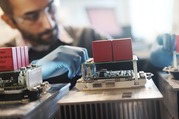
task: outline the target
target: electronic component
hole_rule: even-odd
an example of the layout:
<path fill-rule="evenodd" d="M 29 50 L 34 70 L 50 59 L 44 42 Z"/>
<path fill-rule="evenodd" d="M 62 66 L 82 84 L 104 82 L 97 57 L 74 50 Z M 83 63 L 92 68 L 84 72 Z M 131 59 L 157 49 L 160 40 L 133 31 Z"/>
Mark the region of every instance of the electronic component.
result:
<path fill-rule="evenodd" d="M 82 90 L 94 90 L 107 89 L 124 88 L 137 87 L 144 86 L 146 83 L 146 79 L 150 78 L 154 74 L 148 73 L 146 73 L 142 71 L 137 72 L 137 63 L 138 59 L 137 56 L 133 55 L 132 51 L 132 47 L 131 38 L 123 38 L 121 39 L 107 40 L 93 41 L 92 45 L 94 58 L 89 59 L 89 60 L 82 64 L 82 78 L 77 81 L 76 85 L 77 89 Z M 116 65 L 118 63 L 123 63 L 121 64 L 132 62 L 133 66 L 133 70 L 129 69 L 128 70 L 114 69 L 110 70 L 106 69 L 100 69 L 96 67 L 99 65 L 108 65 L 112 64 Z"/>
<path fill-rule="evenodd" d="M 78 80 L 76 84 L 76 88 L 80 90 L 94 90 L 109 89 L 124 88 L 139 87 L 144 86 L 146 83 L 147 79 L 149 79 L 154 75 L 150 73 L 144 73 L 146 72 L 142 71 L 137 72 L 137 57 L 135 56 L 133 56 L 133 60 L 119 61 L 117 61 L 122 63 L 127 62 L 133 62 L 133 69 L 135 70 L 109 70 L 105 69 L 97 70 L 97 65 L 100 64 L 113 63 L 115 64 L 117 62 L 97 62 L 99 63 L 93 62 L 93 59 L 88 60 L 88 61 L 83 64 L 82 65 L 82 78 Z"/>
<path fill-rule="evenodd" d="M 0 72 L 0 104 L 3 103 L 21 102 L 25 101 L 34 100 L 38 99 L 40 96 L 40 94 L 46 93 L 50 88 L 51 87 L 49 83 L 47 82 L 42 82 L 42 74 L 41 67 L 36 65 L 30 65 L 26 67 L 22 67 L 18 70 L 4 72 Z"/>

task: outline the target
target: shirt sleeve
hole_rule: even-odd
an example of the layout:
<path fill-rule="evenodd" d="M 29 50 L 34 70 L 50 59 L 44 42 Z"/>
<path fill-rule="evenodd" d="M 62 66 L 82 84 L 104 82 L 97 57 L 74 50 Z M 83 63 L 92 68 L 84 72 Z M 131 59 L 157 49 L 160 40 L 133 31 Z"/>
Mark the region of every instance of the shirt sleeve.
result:
<path fill-rule="evenodd" d="M 72 41 L 74 41 L 73 45 L 76 46 L 83 47 L 87 49 L 88 51 L 89 57 L 90 57 L 94 56 L 92 54 L 92 41 L 100 40 L 104 40 L 111 39 L 111 37 L 109 35 L 105 34 L 103 34 L 95 30 L 94 28 L 90 27 L 74 28 L 76 27 L 67 27 L 65 28 L 70 35 L 74 40 Z"/>

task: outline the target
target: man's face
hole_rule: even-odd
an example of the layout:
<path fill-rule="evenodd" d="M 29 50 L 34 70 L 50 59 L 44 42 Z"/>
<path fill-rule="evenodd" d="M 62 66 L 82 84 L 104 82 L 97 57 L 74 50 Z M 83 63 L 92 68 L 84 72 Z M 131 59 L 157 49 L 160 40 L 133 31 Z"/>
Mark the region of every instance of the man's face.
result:
<path fill-rule="evenodd" d="M 52 43 L 56 38 L 57 40 L 58 32 L 57 22 L 56 13 L 56 7 L 54 3 L 54 0 L 10 0 L 10 4 L 11 2 L 13 12 L 12 19 L 14 21 L 15 25 L 21 32 L 24 38 L 30 43 L 35 46 L 42 45 L 48 45 Z"/>

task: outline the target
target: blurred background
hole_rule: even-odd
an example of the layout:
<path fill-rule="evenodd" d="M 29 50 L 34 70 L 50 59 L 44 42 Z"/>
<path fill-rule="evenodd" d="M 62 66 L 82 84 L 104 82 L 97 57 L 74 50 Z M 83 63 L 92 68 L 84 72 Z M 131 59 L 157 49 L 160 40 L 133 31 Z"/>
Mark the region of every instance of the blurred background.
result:
<path fill-rule="evenodd" d="M 157 35 L 164 33 L 172 33 L 179 34 L 179 0 L 62 0 L 59 8 L 61 21 L 64 25 L 81 26 L 91 26 L 101 32 L 111 35 L 114 39 L 119 38 L 128 37 L 132 37 L 133 41 L 133 47 L 134 51 L 139 51 L 140 55 L 144 57 L 148 56 L 145 51 L 149 51 L 150 46 L 154 41 Z M 18 31 L 12 29 L 8 26 L 0 19 L 0 44 L 9 40 L 19 37 Z M 0 15 L 2 12 L 0 9 Z"/>

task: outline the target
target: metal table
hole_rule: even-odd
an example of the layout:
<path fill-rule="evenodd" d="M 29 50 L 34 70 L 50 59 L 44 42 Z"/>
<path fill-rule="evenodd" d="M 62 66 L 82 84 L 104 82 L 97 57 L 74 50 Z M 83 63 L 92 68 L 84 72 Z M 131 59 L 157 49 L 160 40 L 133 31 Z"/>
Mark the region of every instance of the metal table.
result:
<path fill-rule="evenodd" d="M 17 104 L 4 104 L 0 105 L 0 119 L 52 119 L 56 118 L 58 119 L 59 115 L 58 112 L 57 114 L 59 108 L 57 105 L 57 101 L 63 97 L 63 96 L 69 92 L 69 88 L 70 84 L 53 84 L 52 87 L 49 92 L 41 96 L 40 99 L 24 104 L 21 103 Z"/>
<path fill-rule="evenodd" d="M 163 95 L 163 99 L 161 105 L 161 107 L 162 119 L 179 119 L 179 80 L 175 80 L 173 76 L 170 74 L 164 72 L 160 72 L 158 73 L 159 75 L 159 89 Z"/>
<path fill-rule="evenodd" d="M 106 90 L 90 91 L 79 91 L 75 88 L 73 89 L 66 95 L 60 100 L 58 102 L 60 109 L 59 111 L 61 119 L 160 119 L 159 101 L 163 98 L 163 96 L 155 85 L 152 79 L 148 80 L 145 86 L 137 88 L 121 89 Z"/>

